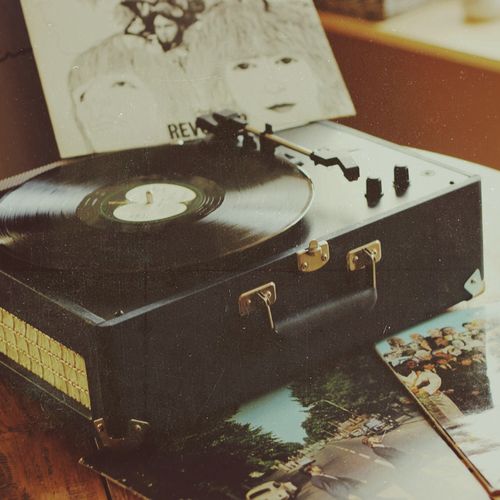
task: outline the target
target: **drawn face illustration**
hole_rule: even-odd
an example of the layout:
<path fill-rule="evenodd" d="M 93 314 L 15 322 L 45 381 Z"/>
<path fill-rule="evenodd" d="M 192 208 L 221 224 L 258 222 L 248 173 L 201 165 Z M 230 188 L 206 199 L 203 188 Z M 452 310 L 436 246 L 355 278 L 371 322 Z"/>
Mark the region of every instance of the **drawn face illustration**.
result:
<path fill-rule="evenodd" d="M 161 15 L 157 15 L 154 20 L 154 30 L 157 37 L 161 44 L 167 44 L 173 42 L 178 33 L 179 28 L 176 22 Z"/>
<path fill-rule="evenodd" d="M 237 105 L 247 116 L 250 122 L 257 126 L 262 126 L 266 123 L 270 123 L 277 127 L 281 127 L 311 120 L 318 116 L 319 110 L 315 78 L 310 68 L 306 62 L 289 54 L 272 57 L 260 57 L 236 61 L 228 65 L 225 71 L 226 83 Z"/>
<path fill-rule="evenodd" d="M 119 149 L 126 147 L 133 148 L 164 141 L 164 131 L 158 113 L 156 102 L 151 92 L 138 77 L 132 74 L 116 74 L 97 77 L 89 83 L 76 89 L 73 93 L 73 98 L 77 117 L 82 126 L 86 136 L 95 150 L 100 151 Z"/>

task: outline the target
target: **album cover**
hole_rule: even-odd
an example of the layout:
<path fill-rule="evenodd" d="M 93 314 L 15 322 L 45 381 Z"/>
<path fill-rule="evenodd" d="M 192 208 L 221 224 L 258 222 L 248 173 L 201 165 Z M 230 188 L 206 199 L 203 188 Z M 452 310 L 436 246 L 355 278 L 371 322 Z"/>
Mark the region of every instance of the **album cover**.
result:
<path fill-rule="evenodd" d="M 160 444 L 160 451 L 148 459 L 141 456 L 135 476 L 148 478 L 149 493 L 156 498 L 230 499 L 264 500 L 297 498 L 302 499 L 416 499 L 439 500 L 447 498 L 487 499 L 486 493 L 479 483 L 419 413 L 416 406 L 378 360 L 371 350 L 337 362 L 332 370 L 299 381 L 263 396 L 203 425 L 204 430 Z M 132 486 L 129 475 L 126 484 Z"/>
<path fill-rule="evenodd" d="M 438 427 L 445 438 L 475 470 L 479 478 L 491 492 L 497 494 L 500 490 L 500 438 L 498 432 L 500 417 L 500 315 L 499 304 L 478 308 L 461 310 L 444 314 L 378 343 L 376 347 L 379 354 Z"/>
<path fill-rule="evenodd" d="M 201 132 L 195 125 L 196 116 L 223 109 L 233 109 L 244 114 L 252 125 L 261 128 L 268 122 L 278 129 L 301 125 L 311 121 L 353 114 L 353 106 L 311 0 L 22 0 L 22 5 L 61 155 L 67 157 L 102 151 L 110 151 L 169 142 L 179 142 L 199 137 Z"/>

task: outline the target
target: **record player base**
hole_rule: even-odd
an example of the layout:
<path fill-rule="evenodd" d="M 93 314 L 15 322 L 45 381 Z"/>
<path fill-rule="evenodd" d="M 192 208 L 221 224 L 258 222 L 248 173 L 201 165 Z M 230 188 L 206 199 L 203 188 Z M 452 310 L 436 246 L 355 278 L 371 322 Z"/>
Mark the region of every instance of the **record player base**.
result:
<path fill-rule="evenodd" d="M 174 287 L 165 290 L 173 275 L 167 271 L 92 277 L 90 273 L 61 273 L 40 269 L 24 273 L 11 262 L 3 263 L 0 280 L 4 349 L 0 361 L 96 424 L 102 439 L 113 445 L 110 435 L 136 439 L 147 429 L 168 434 L 201 425 L 213 415 L 239 404 L 252 396 L 283 384 L 293 376 L 309 375 L 355 347 L 422 320 L 474 295 L 466 285 L 471 280 L 480 286 L 483 274 L 480 179 L 409 153 L 393 145 L 327 122 L 289 131 L 284 136 L 317 149 L 319 145 L 340 143 L 359 157 L 361 172 L 375 168 L 385 187 L 384 196 L 376 207 L 366 203 L 363 181 L 348 183 L 334 170 L 317 167 L 298 157 L 289 161 L 302 163 L 315 184 L 315 200 L 303 220 L 295 227 L 252 251 L 175 273 Z M 297 259 L 316 239 L 329 245 L 330 260 L 314 272 L 306 272 Z M 407 163 L 412 175 L 408 191 L 402 197 L 392 189 L 394 164 Z M 269 305 L 259 286 L 267 293 L 271 284 L 276 290 L 276 302 Z M 255 300 L 258 306 L 245 315 L 244 297 Z M 382 250 L 375 256 L 369 248 L 378 241 Z M 351 258 L 354 251 L 361 265 Z"/>

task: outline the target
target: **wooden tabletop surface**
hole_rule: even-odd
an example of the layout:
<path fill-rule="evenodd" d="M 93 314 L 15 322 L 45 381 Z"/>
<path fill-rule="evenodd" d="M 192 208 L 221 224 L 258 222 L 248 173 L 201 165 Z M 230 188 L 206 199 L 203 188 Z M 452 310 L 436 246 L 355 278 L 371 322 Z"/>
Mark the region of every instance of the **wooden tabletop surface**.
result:
<path fill-rule="evenodd" d="M 6 367 L 0 371 L 0 458 L 0 498 L 8 500 L 35 500 L 56 499 L 103 500 L 108 499 L 104 485 L 100 478 L 77 464 L 81 454 L 91 450 L 76 441 L 63 436 L 57 428 L 51 429 L 44 410 L 40 403 L 19 391 L 6 380 Z"/>

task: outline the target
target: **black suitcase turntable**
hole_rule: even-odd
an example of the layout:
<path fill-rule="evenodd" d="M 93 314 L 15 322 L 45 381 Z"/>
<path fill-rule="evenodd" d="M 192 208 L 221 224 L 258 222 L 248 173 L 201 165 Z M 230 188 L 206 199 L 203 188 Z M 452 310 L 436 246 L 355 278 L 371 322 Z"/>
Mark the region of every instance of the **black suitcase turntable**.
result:
<path fill-rule="evenodd" d="M 274 135 L 271 128 L 259 134 L 229 112 L 201 118 L 198 125 L 210 132 L 207 139 L 183 145 L 158 147 L 90 157 L 32 172 L 3 182 L 0 203 L 1 270 L 0 275 L 0 361 L 95 424 L 104 444 L 117 447 L 138 443 L 147 427 L 167 433 L 197 424 L 213 413 L 281 383 L 293 375 L 303 376 L 359 344 L 394 332 L 483 291 L 480 179 L 334 123 L 315 123 Z M 166 202 L 173 184 L 175 203 Z"/>

